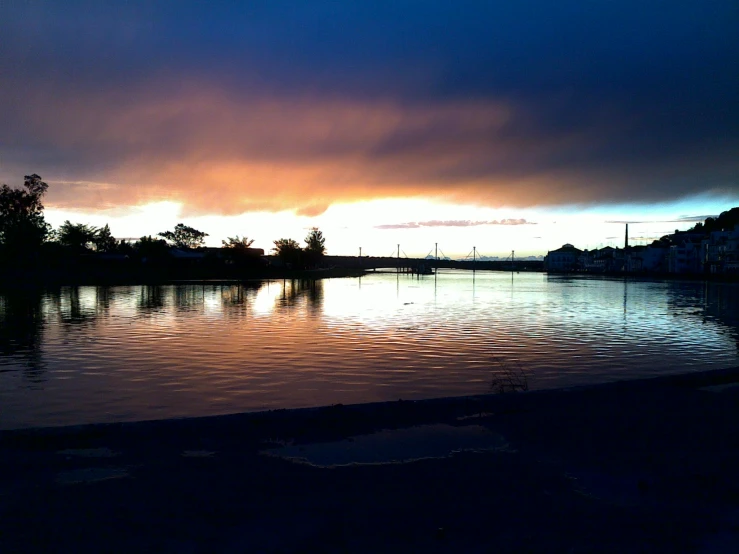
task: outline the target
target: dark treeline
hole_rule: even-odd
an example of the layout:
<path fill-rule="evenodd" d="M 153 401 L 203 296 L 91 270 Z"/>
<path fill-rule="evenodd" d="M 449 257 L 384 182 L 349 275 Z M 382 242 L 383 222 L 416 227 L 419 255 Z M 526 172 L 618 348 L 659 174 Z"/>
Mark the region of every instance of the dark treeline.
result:
<path fill-rule="evenodd" d="M 706 218 L 704 222 L 699 222 L 686 231 L 680 231 L 676 230 L 673 234 L 666 235 L 652 242 L 652 246 L 672 246 L 680 243 L 685 235 L 701 234 L 707 237 L 712 233 L 717 232 L 734 230 L 739 224 L 739 207 L 735 207 L 723 212 L 715 218 L 711 217 Z"/>
<path fill-rule="evenodd" d="M 186 279 L 236 279 L 293 276 L 298 272 L 320 268 L 324 265 L 325 239 L 319 228 L 310 229 L 303 248 L 294 238 L 274 240 L 273 257 L 266 257 L 264 250 L 251 247 L 254 241 L 245 236 L 228 237 L 219 248 L 204 247 L 208 234 L 181 223 L 154 236 L 143 236 L 135 241 L 118 240 L 112 236 L 109 225 L 98 228 L 85 224 L 66 221 L 56 230 L 44 220 L 43 198 L 49 187 L 38 174 L 26 175 L 22 187 L 14 188 L 7 185 L 0 186 L 0 282 L 36 282 L 77 284 L 159 282 Z"/>
<path fill-rule="evenodd" d="M 713 232 L 724 231 L 731 231 L 739 225 L 739 206 L 723 212 L 716 218 L 710 217 L 706 218 L 704 222 L 699 222 L 693 227 L 686 232 L 688 232 L 709 234 Z"/>

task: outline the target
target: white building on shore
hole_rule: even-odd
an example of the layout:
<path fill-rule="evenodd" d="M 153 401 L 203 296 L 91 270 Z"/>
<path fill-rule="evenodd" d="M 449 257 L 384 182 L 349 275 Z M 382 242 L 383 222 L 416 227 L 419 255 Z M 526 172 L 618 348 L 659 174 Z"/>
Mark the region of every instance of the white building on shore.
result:
<path fill-rule="evenodd" d="M 578 249 L 571 244 L 567 243 L 557 250 L 549 251 L 547 255 L 544 259 L 544 267 L 546 271 L 557 272 L 567 272 L 574 271 L 580 268 L 580 258 L 582 251 Z"/>

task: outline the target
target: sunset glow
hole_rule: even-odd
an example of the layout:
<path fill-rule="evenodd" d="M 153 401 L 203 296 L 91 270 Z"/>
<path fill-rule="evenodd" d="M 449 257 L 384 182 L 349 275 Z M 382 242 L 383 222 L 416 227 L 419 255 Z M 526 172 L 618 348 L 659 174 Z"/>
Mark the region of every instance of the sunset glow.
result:
<path fill-rule="evenodd" d="M 113 4 L 81 1 L 62 7 L 50 2 L 4 4 L 0 9 L 3 85 L 0 89 L 0 181 L 16 185 L 26 173 L 37 172 L 50 184 L 46 205 L 49 222 L 56 226 L 66 219 L 98 225 L 109 223 L 116 238 L 133 238 L 157 233 L 183 221 L 209 233 L 208 244 L 216 246 L 229 235 L 247 235 L 268 251 L 276 237 L 303 238 L 306 229 L 318 225 L 325 231 L 329 254 L 387 254 L 400 242 L 408 255 L 424 255 L 438 242 L 448 256 L 464 256 L 474 245 L 490 256 L 518 250 L 524 255 L 539 255 L 568 241 L 584 247 L 611 243 L 624 232 L 608 221 L 646 222 L 634 230 L 643 240 L 692 225 L 697 216 L 714 215 L 739 203 L 739 113 L 730 91 L 736 89 L 737 13 L 728 2 L 711 9 L 674 5 L 670 13 L 641 6 L 585 11 L 578 3 L 536 6 L 540 19 L 530 17 L 531 10 L 477 2 L 417 5 L 403 2 L 379 5 L 315 3 L 309 8 L 278 2 L 248 4 L 215 3 L 206 10 L 193 2 Z"/>

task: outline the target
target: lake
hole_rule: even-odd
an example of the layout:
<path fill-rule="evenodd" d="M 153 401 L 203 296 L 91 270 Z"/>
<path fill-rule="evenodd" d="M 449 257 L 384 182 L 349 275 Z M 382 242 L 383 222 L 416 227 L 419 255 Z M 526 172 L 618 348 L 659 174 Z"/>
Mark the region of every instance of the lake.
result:
<path fill-rule="evenodd" d="M 450 270 L 419 277 L 380 272 L 359 278 L 280 282 L 182 284 L 162 286 L 66 287 L 49 290 L 0 290 L 0 425 L 1 429 L 211 415 L 258 410 L 489 393 L 501 377 L 522 374 L 530 390 L 572 386 L 674 373 L 739 366 L 739 284 L 680 281 L 652 281 L 554 276 L 538 273 L 470 272 Z"/>

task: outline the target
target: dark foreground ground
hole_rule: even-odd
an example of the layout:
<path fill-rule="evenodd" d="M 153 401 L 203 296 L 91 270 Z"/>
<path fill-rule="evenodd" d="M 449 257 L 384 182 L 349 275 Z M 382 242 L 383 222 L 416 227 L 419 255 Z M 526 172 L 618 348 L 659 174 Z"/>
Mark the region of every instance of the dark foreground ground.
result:
<path fill-rule="evenodd" d="M 571 390 L 264 413 L 200 419 L 0 433 L 0 552 L 495 552 L 703 552 L 739 552 L 739 386 L 716 386 L 739 381 L 739 369 Z M 447 455 L 404 462 L 322 467 L 259 453 L 268 449 L 325 462 L 348 462 L 354 454 L 377 460 Z M 362 437 L 379 429 L 402 429 L 396 432 Z"/>

